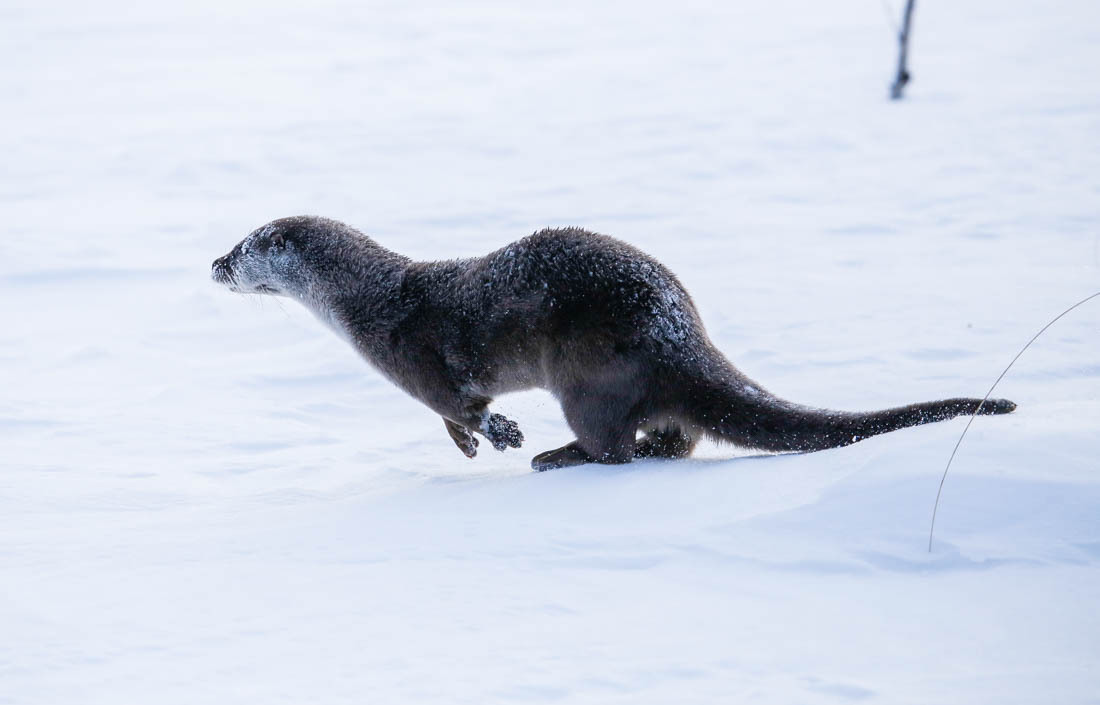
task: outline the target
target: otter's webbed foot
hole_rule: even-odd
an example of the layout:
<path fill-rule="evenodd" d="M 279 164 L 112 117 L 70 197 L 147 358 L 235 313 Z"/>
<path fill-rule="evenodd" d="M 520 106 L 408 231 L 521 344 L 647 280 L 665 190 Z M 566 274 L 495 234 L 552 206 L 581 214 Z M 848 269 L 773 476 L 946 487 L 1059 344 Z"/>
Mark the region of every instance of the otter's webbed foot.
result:
<path fill-rule="evenodd" d="M 563 447 L 538 454 L 531 460 L 531 465 L 534 470 L 540 472 L 548 470 L 585 464 L 597 462 L 575 441 Z"/>
<path fill-rule="evenodd" d="M 476 456 L 479 443 L 477 439 L 468 429 L 445 418 L 444 423 L 448 433 L 458 447 L 466 457 L 471 458 Z"/>
<path fill-rule="evenodd" d="M 481 430 L 496 450 L 502 451 L 509 447 L 516 448 L 521 447 L 524 437 L 517 424 L 500 414 L 492 413 L 485 417 L 481 424 Z"/>

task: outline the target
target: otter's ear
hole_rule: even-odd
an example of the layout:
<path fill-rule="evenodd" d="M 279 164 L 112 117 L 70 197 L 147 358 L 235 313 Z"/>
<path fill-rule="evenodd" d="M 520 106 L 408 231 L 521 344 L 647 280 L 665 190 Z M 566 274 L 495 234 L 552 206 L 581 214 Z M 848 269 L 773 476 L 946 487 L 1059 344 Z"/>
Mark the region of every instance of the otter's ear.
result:
<path fill-rule="evenodd" d="M 277 233 L 272 235 L 270 241 L 272 246 L 282 248 L 285 244 L 285 236 L 281 233 Z"/>

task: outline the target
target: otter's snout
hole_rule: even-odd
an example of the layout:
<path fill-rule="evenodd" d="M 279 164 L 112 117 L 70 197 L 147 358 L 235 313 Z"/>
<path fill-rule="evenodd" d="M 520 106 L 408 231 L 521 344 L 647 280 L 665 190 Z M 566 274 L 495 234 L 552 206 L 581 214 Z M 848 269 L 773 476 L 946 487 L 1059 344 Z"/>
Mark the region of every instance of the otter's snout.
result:
<path fill-rule="evenodd" d="M 211 267 L 211 278 L 216 282 L 223 284 L 229 284 L 232 280 L 231 253 L 214 260 Z"/>

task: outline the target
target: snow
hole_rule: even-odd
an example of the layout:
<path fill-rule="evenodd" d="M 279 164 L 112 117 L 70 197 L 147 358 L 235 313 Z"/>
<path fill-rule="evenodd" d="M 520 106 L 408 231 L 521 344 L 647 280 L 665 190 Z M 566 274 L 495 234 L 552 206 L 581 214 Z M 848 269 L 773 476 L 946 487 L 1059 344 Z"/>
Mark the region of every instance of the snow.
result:
<path fill-rule="evenodd" d="M 209 281 L 210 262 L 269 219 L 306 212 L 339 218 L 417 260 L 479 256 L 545 226 L 578 225 L 625 239 L 669 266 L 695 298 L 712 339 L 745 373 L 779 395 L 813 406 L 860 410 L 953 396 L 980 396 L 1020 346 L 1051 317 L 1100 287 L 1099 8 L 1082 0 L 918 3 L 906 100 L 886 101 L 896 47 L 879 3 L 492 3 L 40 3 L 13 1 L 0 8 L 1 153 L 0 322 L 0 703 L 722 702 L 1095 703 L 1100 643 L 1099 307 L 1093 301 L 1061 320 L 1022 357 L 995 392 L 1020 404 L 1013 416 L 977 418 L 946 480 L 932 553 L 924 550 L 936 485 L 964 419 L 892 433 L 821 454 L 755 457 L 709 445 L 695 459 L 530 473 L 530 456 L 572 440 L 553 399 L 539 392 L 507 396 L 493 406 L 524 430 L 524 448 L 464 459 L 435 415 L 395 389 L 301 307 L 269 298 L 236 296 Z"/>

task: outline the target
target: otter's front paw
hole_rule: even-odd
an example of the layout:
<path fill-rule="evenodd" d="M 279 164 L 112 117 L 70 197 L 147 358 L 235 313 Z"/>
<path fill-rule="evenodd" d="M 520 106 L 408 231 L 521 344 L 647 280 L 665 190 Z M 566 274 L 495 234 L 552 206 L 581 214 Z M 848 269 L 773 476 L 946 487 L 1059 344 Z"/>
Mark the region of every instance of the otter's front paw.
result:
<path fill-rule="evenodd" d="M 498 451 L 504 451 L 507 447 L 518 448 L 522 445 L 524 437 L 517 424 L 500 414 L 492 413 L 483 423 L 484 434 Z"/>
<path fill-rule="evenodd" d="M 456 445 L 463 453 L 466 457 L 471 458 L 475 457 L 477 453 L 477 449 L 479 442 L 475 436 L 464 428 L 461 436 L 451 434 Z"/>
<path fill-rule="evenodd" d="M 444 422 L 448 433 L 458 447 L 466 457 L 471 458 L 476 456 L 479 443 L 478 439 L 467 429 L 444 418 Z"/>

